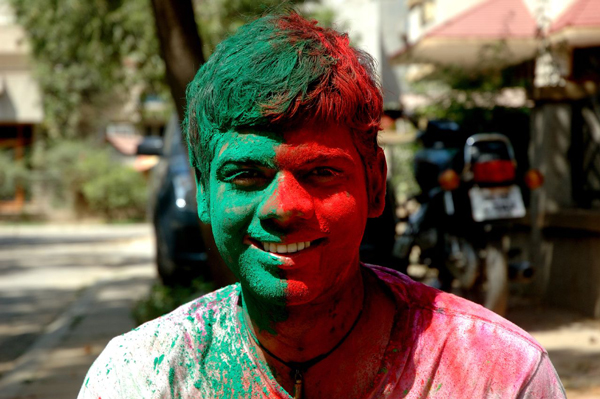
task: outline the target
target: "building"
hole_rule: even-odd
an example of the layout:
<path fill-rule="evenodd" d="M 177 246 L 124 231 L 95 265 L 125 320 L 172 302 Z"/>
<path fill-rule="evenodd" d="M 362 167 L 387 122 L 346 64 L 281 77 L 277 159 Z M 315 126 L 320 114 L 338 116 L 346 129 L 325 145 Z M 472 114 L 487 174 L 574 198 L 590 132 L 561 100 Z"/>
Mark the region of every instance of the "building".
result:
<path fill-rule="evenodd" d="M 535 90 L 532 94 L 535 105 L 532 117 L 530 156 L 532 164 L 546 174 L 546 183 L 532 203 L 532 221 L 533 255 L 544 274 L 538 280 L 538 290 L 546 302 L 579 310 L 593 317 L 600 318 L 600 106 L 600 2 L 593 0 L 560 1 L 550 2 L 549 12 L 554 12 L 546 21 L 543 52 L 537 57 Z"/>
<path fill-rule="evenodd" d="M 349 32 L 350 41 L 373 56 L 377 63 L 378 72 L 380 76 L 384 95 L 384 108 L 388 111 L 400 110 L 400 89 L 404 75 L 403 66 L 391 65 L 390 56 L 401 49 L 403 45 L 403 33 L 406 27 L 406 18 L 407 6 L 403 1 L 397 0 L 321 0 L 322 4 L 334 11 L 334 23 L 337 29 Z"/>
<path fill-rule="evenodd" d="M 7 151 L 17 160 L 25 158 L 30 149 L 37 125 L 41 124 L 43 117 L 43 110 L 41 92 L 33 76 L 29 55 L 29 49 L 24 29 L 16 24 L 14 16 L 6 0 L 0 0 L 0 151 Z M 28 194 L 23 187 L 17 186 L 13 193 L 5 193 L 0 198 L 0 213 L 18 213 L 23 207 L 27 198 Z"/>

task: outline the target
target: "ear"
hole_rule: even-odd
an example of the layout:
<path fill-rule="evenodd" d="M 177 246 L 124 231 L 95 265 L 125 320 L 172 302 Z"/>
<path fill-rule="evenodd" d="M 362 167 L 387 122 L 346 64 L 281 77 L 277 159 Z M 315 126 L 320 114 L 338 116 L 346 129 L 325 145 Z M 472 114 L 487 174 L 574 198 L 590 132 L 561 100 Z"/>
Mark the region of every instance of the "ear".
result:
<path fill-rule="evenodd" d="M 199 216 L 201 222 L 205 224 L 210 224 L 209 199 L 210 192 L 205 185 L 202 178 L 200 177 L 200 173 L 198 169 L 195 169 L 195 176 L 197 191 L 196 195 L 198 216 Z"/>
<path fill-rule="evenodd" d="M 385 155 L 382 149 L 378 147 L 374 163 L 368 166 L 367 173 L 367 182 L 369 201 L 368 218 L 374 218 L 380 216 L 384 210 L 386 189 L 387 167 Z"/>

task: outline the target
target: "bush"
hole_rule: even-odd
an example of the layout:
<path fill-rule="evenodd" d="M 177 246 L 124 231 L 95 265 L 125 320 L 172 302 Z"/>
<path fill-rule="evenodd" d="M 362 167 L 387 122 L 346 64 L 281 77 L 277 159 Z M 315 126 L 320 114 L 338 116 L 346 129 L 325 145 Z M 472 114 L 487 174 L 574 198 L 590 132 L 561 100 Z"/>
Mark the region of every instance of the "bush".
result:
<path fill-rule="evenodd" d="M 38 171 L 46 185 L 46 189 L 51 192 L 56 202 L 71 205 L 79 216 L 87 215 L 104 217 L 110 221 L 123 220 L 141 220 L 145 217 L 147 191 L 145 179 L 140 173 L 112 158 L 110 148 L 102 147 L 87 141 L 62 141 L 49 148 L 42 157 L 43 161 L 39 161 Z"/>
<path fill-rule="evenodd" d="M 137 325 L 140 325 L 170 312 L 180 306 L 214 290 L 214 284 L 205 282 L 202 278 L 198 278 L 191 282 L 191 286 L 179 286 L 173 287 L 165 286 L 159 283 L 155 283 L 151 289 L 148 297 L 138 302 L 132 311 L 132 315 Z"/>
<path fill-rule="evenodd" d="M 142 220 L 145 215 L 146 193 L 147 195 L 146 185 L 144 180 L 140 173 L 129 167 L 113 165 L 102 174 L 83 184 L 82 189 L 83 194 L 91 210 L 108 218 L 108 220 Z"/>
<path fill-rule="evenodd" d="M 9 199 L 13 197 L 18 186 L 24 187 L 29 182 L 28 177 L 28 172 L 26 167 L 24 161 L 15 161 L 13 152 L 9 150 L 0 150 L 0 199 Z"/>

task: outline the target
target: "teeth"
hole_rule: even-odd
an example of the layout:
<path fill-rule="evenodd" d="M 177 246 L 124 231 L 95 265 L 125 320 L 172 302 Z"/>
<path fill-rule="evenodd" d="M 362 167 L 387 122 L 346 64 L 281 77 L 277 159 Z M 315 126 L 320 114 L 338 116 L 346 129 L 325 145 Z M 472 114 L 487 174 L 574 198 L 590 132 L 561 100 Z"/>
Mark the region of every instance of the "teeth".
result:
<path fill-rule="evenodd" d="M 289 244 L 280 244 L 264 242 L 262 243 L 264 250 L 269 252 L 282 254 L 287 253 L 294 253 L 310 247 L 310 242 L 308 241 L 306 242 L 301 242 Z"/>

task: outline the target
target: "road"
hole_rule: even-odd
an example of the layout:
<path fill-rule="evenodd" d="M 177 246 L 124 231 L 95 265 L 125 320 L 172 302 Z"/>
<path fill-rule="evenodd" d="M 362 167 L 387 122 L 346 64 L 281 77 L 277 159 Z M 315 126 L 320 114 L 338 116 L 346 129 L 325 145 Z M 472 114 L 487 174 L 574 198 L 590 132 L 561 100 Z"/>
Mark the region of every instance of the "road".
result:
<path fill-rule="evenodd" d="M 107 225 L 0 226 L 0 398 L 57 398 L 75 397 L 86 370 L 110 337 L 125 332 L 133 327 L 129 311 L 134 302 L 141 299 L 155 280 L 153 261 L 153 244 L 150 225 Z"/>
<path fill-rule="evenodd" d="M 528 304 L 509 308 L 507 318 L 530 333 L 548 352 L 565 388 L 569 399 L 600 399 L 600 319 L 590 319 L 571 311 Z"/>

